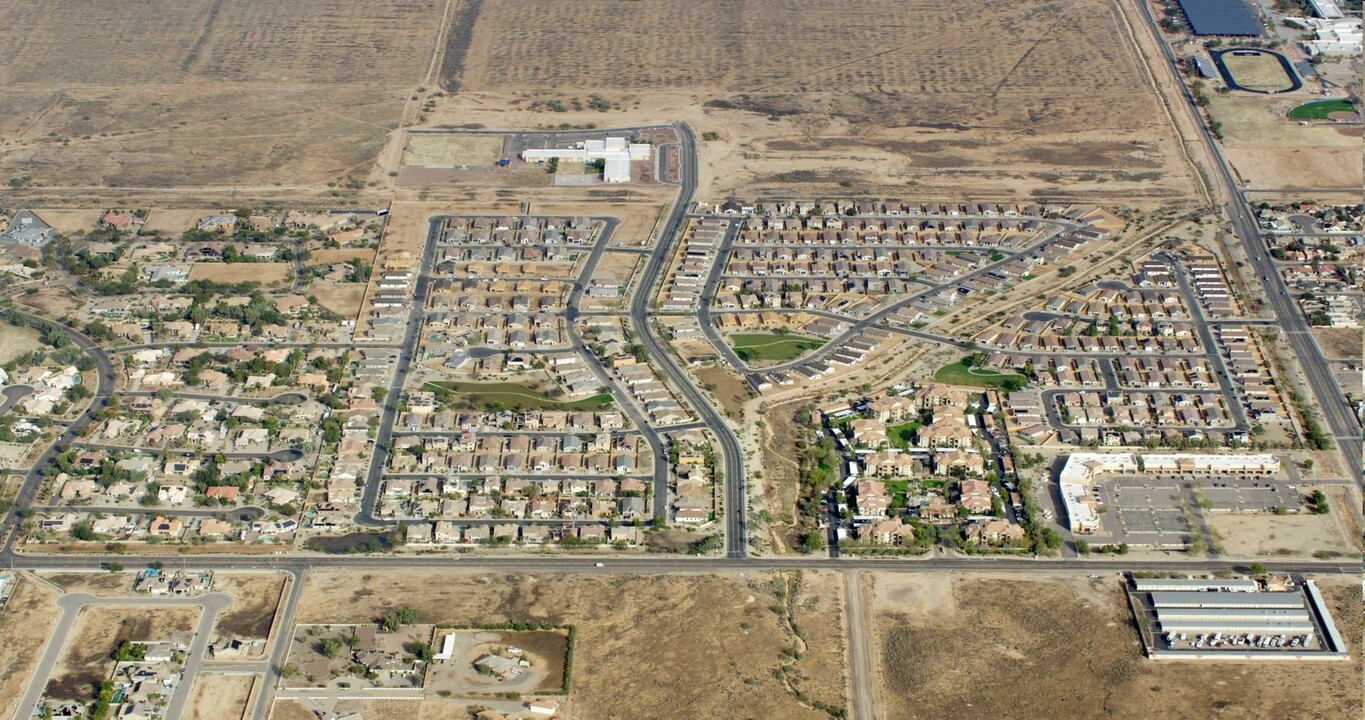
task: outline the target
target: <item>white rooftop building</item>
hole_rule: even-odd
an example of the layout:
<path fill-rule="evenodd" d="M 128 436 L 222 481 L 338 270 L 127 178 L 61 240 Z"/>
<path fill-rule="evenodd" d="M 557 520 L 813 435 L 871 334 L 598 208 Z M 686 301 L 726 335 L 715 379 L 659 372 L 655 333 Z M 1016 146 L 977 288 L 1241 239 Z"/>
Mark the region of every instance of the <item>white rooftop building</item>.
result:
<path fill-rule="evenodd" d="M 1356 56 L 1362 54 L 1362 20 L 1358 18 L 1345 18 L 1340 17 L 1332 19 L 1312 19 L 1302 20 L 1303 24 L 1315 34 L 1315 38 L 1304 43 L 1305 48 L 1310 56 Z"/>
<path fill-rule="evenodd" d="M 652 155 L 652 146 L 645 143 L 629 143 L 627 139 L 622 137 L 610 137 L 600 140 L 589 140 L 576 143 L 573 148 L 527 149 L 522 152 L 521 157 L 526 162 L 544 162 L 554 159 L 566 162 L 590 162 L 598 160 L 604 161 L 603 176 L 604 181 L 610 183 L 629 182 L 631 178 L 630 163 L 634 160 L 648 160 Z"/>

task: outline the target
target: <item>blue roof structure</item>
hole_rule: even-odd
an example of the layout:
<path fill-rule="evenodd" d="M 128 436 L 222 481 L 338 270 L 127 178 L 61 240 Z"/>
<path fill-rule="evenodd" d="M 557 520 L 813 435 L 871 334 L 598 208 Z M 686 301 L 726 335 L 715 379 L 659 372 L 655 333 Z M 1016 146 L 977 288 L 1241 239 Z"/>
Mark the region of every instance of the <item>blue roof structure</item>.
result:
<path fill-rule="evenodd" d="M 1225 36 L 1256 37 L 1262 34 L 1264 29 L 1243 0 L 1177 0 L 1194 35 L 1199 36 Z"/>

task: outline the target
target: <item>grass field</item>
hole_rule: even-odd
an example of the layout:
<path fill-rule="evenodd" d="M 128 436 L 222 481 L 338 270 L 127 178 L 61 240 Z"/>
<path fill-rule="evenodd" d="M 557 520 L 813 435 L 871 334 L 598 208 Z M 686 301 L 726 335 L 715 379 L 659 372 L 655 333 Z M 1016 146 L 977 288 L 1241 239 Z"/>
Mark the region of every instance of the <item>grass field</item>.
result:
<path fill-rule="evenodd" d="M 427 383 L 433 389 L 443 389 L 453 391 L 454 404 L 460 408 L 482 408 L 494 406 L 506 409 L 590 411 L 606 408 L 614 402 L 610 394 L 601 394 L 575 401 L 561 401 L 537 389 L 516 383 L 480 383 L 453 381 Z"/>
<path fill-rule="evenodd" d="M 1330 114 L 1340 112 L 1352 113 L 1356 110 L 1349 100 L 1343 99 L 1333 99 L 1312 102 L 1297 106 L 1290 110 L 1288 117 L 1294 120 L 1318 120 L 1329 119 Z"/>
<path fill-rule="evenodd" d="M 887 432 L 888 438 L 892 446 L 904 449 L 910 446 L 914 439 L 915 433 L 923 424 L 917 421 L 913 421 L 908 423 L 887 428 Z"/>
<path fill-rule="evenodd" d="M 1288 76 L 1277 58 L 1267 53 L 1258 53 L 1243 55 L 1230 52 L 1222 55 L 1221 60 L 1238 84 L 1247 89 L 1270 92 L 1290 89 L 1293 85 L 1293 79 Z"/>
<path fill-rule="evenodd" d="M 998 389 L 1005 388 L 1008 383 L 1013 382 L 1027 384 L 1027 380 L 1024 376 L 1011 373 L 998 373 L 989 369 L 969 367 L 959 361 L 939 369 L 934 376 L 935 381 L 949 384 Z"/>
<path fill-rule="evenodd" d="M 824 343 L 816 339 L 776 333 L 753 333 L 730 335 L 730 342 L 737 355 L 746 362 L 755 361 L 785 362 L 799 357 L 807 352 L 821 347 Z"/>

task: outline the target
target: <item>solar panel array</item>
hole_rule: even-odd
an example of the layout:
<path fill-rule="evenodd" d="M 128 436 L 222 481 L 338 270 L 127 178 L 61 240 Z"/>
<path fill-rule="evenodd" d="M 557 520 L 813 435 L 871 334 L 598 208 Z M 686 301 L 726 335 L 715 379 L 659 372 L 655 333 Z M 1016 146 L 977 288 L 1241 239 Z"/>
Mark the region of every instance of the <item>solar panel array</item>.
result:
<path fill-rule="evenodd" d="M 1193 33 L 1198 36 L 1240 36 L 1255 37 L 1262 35 L 1262 26 L 1254 16 L 1244 0 L 1177 0 Z"/>

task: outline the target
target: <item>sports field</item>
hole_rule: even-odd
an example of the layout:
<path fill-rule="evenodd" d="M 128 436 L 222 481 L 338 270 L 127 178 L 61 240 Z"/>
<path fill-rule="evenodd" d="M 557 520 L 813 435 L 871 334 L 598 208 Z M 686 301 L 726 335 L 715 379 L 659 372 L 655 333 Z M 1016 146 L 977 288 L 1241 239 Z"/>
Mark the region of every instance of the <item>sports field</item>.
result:
<path fill-rule="evenodd" d="M 822 346 L 824 342 L 811 338 L 776 333 L 754 333 L 750 334 L 738 334 L 730 336 L 731 345 L 738 357 L 745 362 L 756 361 L 784 362 L 795 359 L 808 352 Z"/>
<path fill-rule="evenodd" d="M 553 410 L 588 411 L 601 409 L 611 405 L 614 399 L 608 394 L 601 394 L 574 401 L 561 401 L 538 389 L 515 383 L 480 383 L 453 381 L 427 383 L 429 389 L 453 391 L 452 402 L 458 408 L 497 408 L 513 410 Z"/>
<path fill-rule="evenodd" d="M 999 373 L 989 369 L 976 367 L 970 367 L 959 361 L 939 369 L 935 374 L 934 379 L 939 382 L 956 385 L 1001 389 L 1016 389 L 1027 385 L 1027 380 L 1024 376 L 1012 373 Z"/>
<path fill-rule="evenodd" d="M 1348 99 L 1333 99 L 1312 102 L 1297 106 L 1290 110 L 1288 117 L 1294 120 L 1318 120 L 1329 119 L 1332 113 L 1355 113 L 1355 108 Z"/>
<path fill-rule="evenodd" d="M 1222 54 L 1220 58 L 1237 83 L 1245 89 L 1263 92 L 1278 92 L 1293 89 L 1295 82 L 1294 78 L 1289 77 L 1277 57 L 1271 54 L 1257 51 L 1249 51 L 1244 54 L 1235 51 Z"/>

